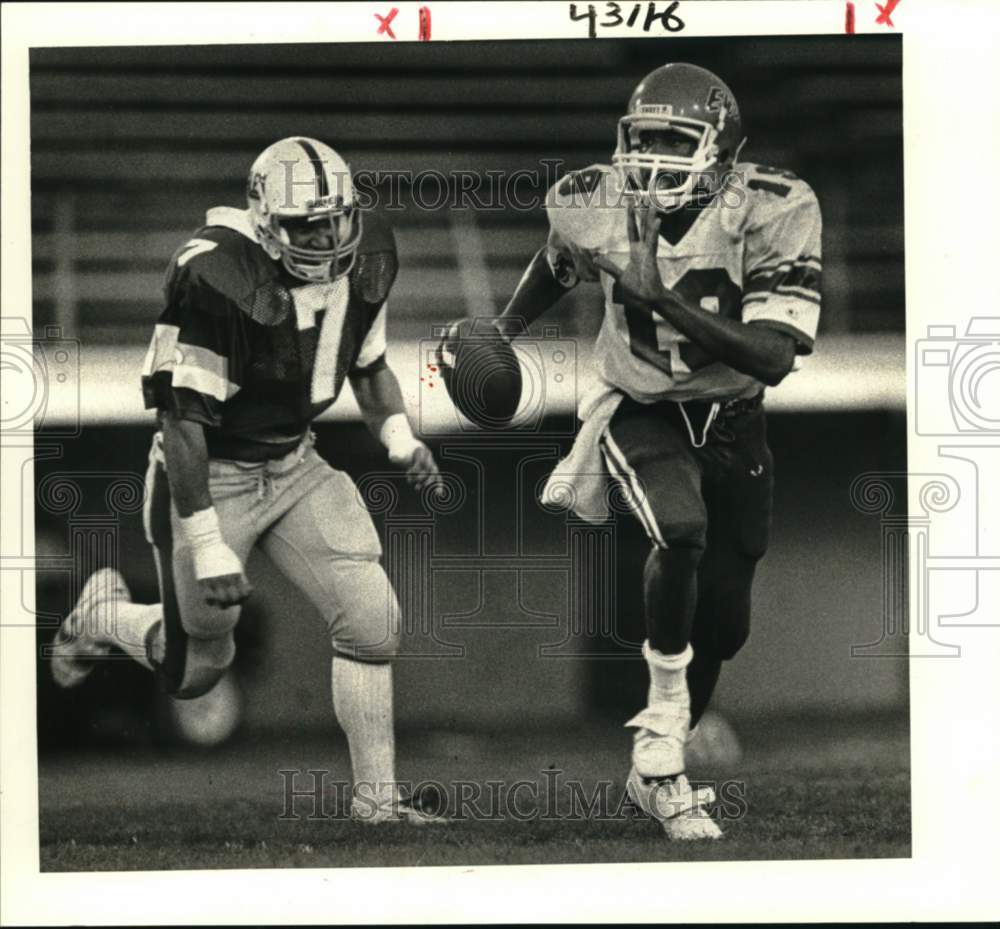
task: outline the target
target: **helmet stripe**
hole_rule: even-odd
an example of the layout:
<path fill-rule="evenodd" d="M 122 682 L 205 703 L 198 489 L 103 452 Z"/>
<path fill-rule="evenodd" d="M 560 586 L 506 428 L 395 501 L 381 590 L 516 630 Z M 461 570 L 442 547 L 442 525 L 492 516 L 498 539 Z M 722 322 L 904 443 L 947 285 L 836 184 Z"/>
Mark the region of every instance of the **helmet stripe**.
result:
<path fill-rule="evenodd" d="M 301 138 L 295 139 L 303 149 L 312 163 L 316 176 L 318 198 L 323 198 L 329 196 L 329 191 L 326 174 L 321 158 L 313 145 L 308 140 Z"/>

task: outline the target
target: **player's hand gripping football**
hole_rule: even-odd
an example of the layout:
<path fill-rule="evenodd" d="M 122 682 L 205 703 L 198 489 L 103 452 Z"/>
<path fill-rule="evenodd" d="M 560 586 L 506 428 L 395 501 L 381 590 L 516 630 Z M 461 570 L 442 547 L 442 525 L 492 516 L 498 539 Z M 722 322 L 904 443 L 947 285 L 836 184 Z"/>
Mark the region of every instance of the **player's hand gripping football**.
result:
<path fill-rule="evenodd" d="M 670 290 L 664 286 L 657 262 L 657 256 L 661 217 L 656 208 L 652 202 L 643 215 L 640 230 L 640 215 L 634 208 L 627 209 L 627 224 L 630 247 L 629 261 L 624 268 L 620 268 L 605 255 L 593 256 L 593 264 L 607 273 L 614 279 L 626 300 L 631 303 L 653 304 L 674 296 Z"/>
<path fill-rule="evenodd" d="M 394 465 L 405 469 L 407 482 L 417 490 L 432 489 L 440 496 L 444 494 L 445 490 L 438 466 L 430 449 L 424 444 L 418 441 L 407 453 L 394 455 L 390 451 L 389 458 Z"/>

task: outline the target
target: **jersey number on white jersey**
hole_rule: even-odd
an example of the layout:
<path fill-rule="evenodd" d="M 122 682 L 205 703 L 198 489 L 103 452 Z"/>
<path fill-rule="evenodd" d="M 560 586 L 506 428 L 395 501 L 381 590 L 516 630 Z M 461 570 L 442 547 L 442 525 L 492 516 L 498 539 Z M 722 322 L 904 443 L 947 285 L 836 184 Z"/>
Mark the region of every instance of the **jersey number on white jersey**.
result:
<path fill-rule="evenodd" d="M 653 365 L 672 377 L 675 373 L 696 371 L 713 360 L 697 345 L 676 334 L 674 328 L 643 304 L 634 304 L 623 299 L 619 286 L 615 284 L 612 290 L 612 301 L 622 308 L 629 332 L 630 349 L 634 355 Z M 671 288 L 682 297 L 695 305 L 707 308 L 706 304 L 717 308 L 718 314 L 726 318 L 740 319 L 743 292 L 732 281 L 726 271 L 720 268 L 688 270 Z"/>

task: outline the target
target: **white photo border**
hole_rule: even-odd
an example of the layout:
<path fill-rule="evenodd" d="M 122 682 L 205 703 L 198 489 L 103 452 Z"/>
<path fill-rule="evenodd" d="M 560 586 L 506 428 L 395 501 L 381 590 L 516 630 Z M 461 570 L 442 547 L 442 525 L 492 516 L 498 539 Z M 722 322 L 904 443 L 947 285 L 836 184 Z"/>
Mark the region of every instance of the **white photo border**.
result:
<path fill-rule="evenodd" d="M 994 628 L 953 628 L 948 634 L 963 647 L 959 660 L 911 660 L 913 854 L 907 860 L 783 861 L 451 868 L 270 870 L 67 874 L 39 873 L 34 630 L 24 618 L 17 583 L 2 586 L 0 704 L 2 923 L 7 924 L 75 924 L 524 921 L 717 921 L 990 919 L 999 917 L 992 850 L 1000 825 L 995 789 L 999 773 L 995 681 L 1000 662 L 1000 632 Z M 997 149 L 995 50 L 987 44 L 1000 30 L 1000 6 L 987 0 L 900 0 L 892 14 L 893 27 L 880 23 L 875 1 L 856 0 L 855 28 L 858 33 L 898 32 L 904 35 L 904 95 L 909 469 L 912 474 L 940 471 L 939 439 L 916 434 L 912 401 L 919 385 L 916 341 L 932 326 L 950 324 L 963 333 L 972 317 L 990 314 L 993 294 L 985 271 L 996 265 L 998 186 L 990 182 L 990 157 Z M 433 41 L 584 37 L 586 26 L 568 19 L 568 3 L 520 3 L 515 15 L 507 3 L 5 4 L 2 9 L 3 41 L 3 315 L 31 307 L 28 56 L 29 47 L 373 41 L 376 15 L 398 7 L 399 41 L 415 41 L 419 7 L 433 7 Z M 782 0 L 778 2 L 681 0 L 685 29 L 676 38 L 716 35 L 843 34 L 847 4 L 838 0 Z M 2 493 L 23 493 L 30 514 L 33 474 L 5 447 Z M 21 552 L 20 527 L 3 521 L 0 550 Z M 997 512 L 979 511 L 980 528 L 997 546 Z M 642 36 L 634 31 L 606 33 L 609 39 Z M 952 526 L 959 547 L 964 527 Z M 911 510 L 919 489 L 911 481 Z"/>

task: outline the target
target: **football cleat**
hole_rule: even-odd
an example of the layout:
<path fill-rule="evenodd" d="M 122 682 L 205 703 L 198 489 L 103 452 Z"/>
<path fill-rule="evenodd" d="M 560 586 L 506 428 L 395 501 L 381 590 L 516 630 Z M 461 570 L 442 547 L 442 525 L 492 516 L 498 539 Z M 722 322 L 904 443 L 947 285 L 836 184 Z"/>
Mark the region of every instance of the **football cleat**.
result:
<path fill-rule="evenodd" d="M 352 801 L 351 810 L 351 819 L 367 825 L 377 825 L 389 822 L 401 822 L 411 825 L 444 825 L 450 822 L 449 818 L 440 812 L 423 809 L 415 799 L 397 795 L 394 800 L 377 804 L 370 797 L 362 799 L 356 796 Z"/>
<path fill-rule="evenodd" d="M 632 759 L 635 766 L 644 776 L 680 774 L 686 770 L 685 754 L 690 718 L 688 704 L 679 703 L 663 703 L 646 708 L 626 723 L 627 727 L 636 727 L 633 743 Z"/>
<path fill-rule="evenodd" d="M 643 777 L 633 765 L 627 778 L 626 789 L 633 803 L 641 810 L 660 822 L 668 838 L 684 840 L 721 837 L 721 831 L 704 808 L 715 800 L 715 792 L 709 787 L 693 788 L 684 774 L 668 777 Z"/>
<path fill-rule="evenodd" d="M 131 596 L 123 577 L 117 570 L 106 568 L 97 571 L 89 577 L 73 610 L 62 623 L 52 642 L 52 672 L 56 683 L 65 688 L 75 687 L 83 682 L 93 669 L 95 661 L 108 655 L 115 642 L 108 610 L 101 610 L 102 606 L 117 601 L 131 602 Z"/>
<path fill-rule="evenodd" d="M 723 832 L 707 811 L 700 807 L 684 813 L 662 823 L 662 827 L 667 837 L 674 841 L 709 840 L 719 839 L 723 837 Z"/>

